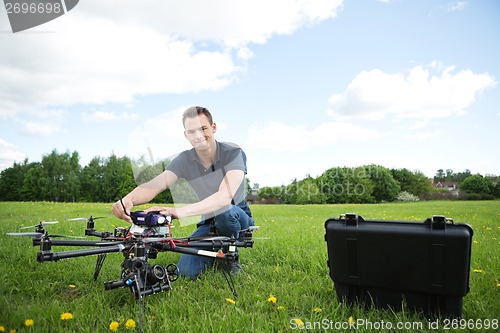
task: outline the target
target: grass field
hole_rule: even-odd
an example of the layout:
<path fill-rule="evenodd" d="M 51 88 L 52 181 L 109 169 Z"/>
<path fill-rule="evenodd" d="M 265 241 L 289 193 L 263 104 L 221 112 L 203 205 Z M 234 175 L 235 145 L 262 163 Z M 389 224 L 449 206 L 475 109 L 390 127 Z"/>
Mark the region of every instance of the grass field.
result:
<path fill-rule="evenodd" d="M 85 228 L 85 222 L 69 222 L 69 217 L 110 216 L 96 222 L 96 230 L 112 230 L 114 226 L 125 226 L 123 222 L 111 216 L 109 204 L 15 203 L 0 203 L 0 331 L 11 332 L 111 332 L 110 325 L 118 325 L 116 332 L 134 332 L 142 326 L 143 332 L 292 332 L 303 324 L 308 331 L 328 331 L 352 321 L 358 326 L 343 331 L 369 332 L 378 331 L 435 332 L 435 325 L 439 325 L 438 331 L 455 328 L 459 332 L 497 331 L 500 317 L 500 201 L 475 202 L 459 201 L 433 201 L 427 202 L 368 205 L 332 205 L 310 206 L 252 205 L 255 219 L 262 229 L 254 235 L 257 239 L 253 249 L 241 249 L 241 260 L 245 270 L 234 279 L 239 297 L 234 298 L 221 272 L 211 270 L 195 281 L 180 279 L 172 284 L 173 290 L 146 297 L 143 312 L 127 288 L 104 291 L 103 282 L 119 279 L 122 254 L 109 254 L 97 282 L 93 281 L 95 257 L 84 257 L 40 264 L 36 260 L 37 247 L 32 247 L 30 238 L 5 236 L 6 232 L 19 231 L 20 227 L 36 224 L 40 221 L 60 220 L 60 223 L 46 227 L 51 234 L 82 235 Z M 470 282 L 470 291 L 464 299 L 462 322 L 431 321 L 414 313 L 346 306 L 337 301 L 328 270 L 324 223 L 327 218 L 336 217 L 347 212 L 354 212 L 368 219 L 422 220 L 433 215 L 443 215 L 471 225 L 474 229 Z M 164 265 L 177 262 L 178 253 L 163 253 L 152 262 Z M 186 236 L 192 232 L 193 226 L 182 228 L 178 226 L 172 230 L 175 237 Z M 402 323 L 407 329 L 395 330 L 397 323 Z M 135 323 L 135 328 L 126 328 L 127 320 L 129 325 Z M 392 330 L 384 330 L 389 324 L 394 326 Z"/>

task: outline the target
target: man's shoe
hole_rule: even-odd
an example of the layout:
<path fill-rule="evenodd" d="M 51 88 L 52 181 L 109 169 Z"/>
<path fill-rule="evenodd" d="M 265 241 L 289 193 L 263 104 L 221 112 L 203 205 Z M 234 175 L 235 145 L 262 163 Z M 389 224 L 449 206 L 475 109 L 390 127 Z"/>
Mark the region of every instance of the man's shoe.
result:
<path fill-rule="evenodd" d="M 236 274 L 242 269 L 242 266 L 239 260 L 235 260 L 227 263 L 227 269 L 229 273 Z"/>

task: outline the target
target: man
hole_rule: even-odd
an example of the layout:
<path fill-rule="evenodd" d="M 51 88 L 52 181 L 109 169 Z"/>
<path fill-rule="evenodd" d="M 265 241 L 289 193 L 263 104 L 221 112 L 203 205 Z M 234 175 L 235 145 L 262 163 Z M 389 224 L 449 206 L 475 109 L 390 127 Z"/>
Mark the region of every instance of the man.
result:
<path fill-rule="evenodd" d="M 196 237 L 209 235 L 212 222 L 215 226 L 218 235 L 239 238 L 242 230 L 254 225 L 251 212 L 245 200 L 245 191 L 246 157 L 244 152 L 239 148 L 229 144 L 216 141 L 214 135 L 217 129 L 210 113 L 206 108 L 195 106 L 187 109 L 183 115 L 184 135 L 194 148 L 181 153 L 170 162 L 163 173 L 148 182 L 137 187 L 122 199 L 113 205 L 112 209 L 113 215 L 132 223 L 131 218 L 125 212 L 130 212 L 133 206 L 144 204 L 150 201 L 161 192 L 173 186 L 177 180 L 182 178 L 186 180 L 195 193 L 199 201 L 179 208 L 154 206 L 144 211 L 159 211 L 163 214 L 171 214 L 174 219 L 180 219 L 191 216 L 201 215 L 202 219 L 192 236 Z M 184 277 L 195 278 L 214 263 L 214 259 L 198 256 L 182 254 L 178 263 L 179 274 Z M 237 261 L 230 264 L 229 269 L 234 273 L 240 269 L 240 263 Z"/>

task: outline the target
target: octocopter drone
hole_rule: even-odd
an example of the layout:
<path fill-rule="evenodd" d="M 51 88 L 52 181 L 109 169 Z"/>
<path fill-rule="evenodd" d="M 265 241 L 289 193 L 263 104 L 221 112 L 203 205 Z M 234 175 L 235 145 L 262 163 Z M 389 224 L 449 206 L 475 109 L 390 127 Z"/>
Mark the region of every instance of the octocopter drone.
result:
<path fill-rule="evenodd" d="M 32 237 L 33 246 L 39 246 L 40 250 L 37 254 L 37 261 L 41 263 L 79 257 L 97 255 L 97 260 L 93 280 L 97 280 L 107 254 L 118 252 L 122 253 L 124 257 L 121 275 L 118 280 L 105 282 L 104 289 L 110 290 L 122 287 L 130 288 L 137 300 L 149 295 L 171 289 L 171 283 L 179 278 L 176 264 L 170 264 L 165 267 L 159 264 L 150 265 L 149 259 L 156 259 L 159 252 L 175 252 L 212 258 L 227 263 L 238 260 L 238 247 L 253 247 L 252 233 L 258 226 L 243 230 L 240 238 L 219 236 L 215 234 L 203 237 L 172 238 L 171 229 L 172 216 L 156 212 L 148 212 L 138 211 L 129 213 L 134 223 L 129 227 L 115 227 L 114 232 L 99 232 L 95 230 L 95 220 L 103 217 L 76 218 L 69 220 L 76 221 L 81 220 L 87 222 L 84 236 L 92 236 L 100 238 L 98 241 L 69 239 L 53 239 L 57 238 L 85 238 L 81 237 L 58 235 L 51 235 L 43 228 L 47 225 L 58 223 L 57 221 L 47 222 L 41 222 L 37 225 L 24 227 L 20 229 L 36 228 L 34 232 L 23 232 L 7 233 L 12 236 L 25 236 Z M 90 248 L 53 252 L 53 246 L 80 247 Z M 229 271 L 223 271 L 232 291 L 236 295 Z"/>

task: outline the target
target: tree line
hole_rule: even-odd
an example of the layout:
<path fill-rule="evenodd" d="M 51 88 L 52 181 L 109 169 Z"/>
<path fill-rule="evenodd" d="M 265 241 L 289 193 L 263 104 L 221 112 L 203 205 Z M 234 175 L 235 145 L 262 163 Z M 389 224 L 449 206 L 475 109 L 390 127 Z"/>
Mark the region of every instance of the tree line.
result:
<path fill-rule="evenodd" d="M 3 170 L 0 174 L 0 201 L 42 201 L 65 202 L 113 202 L 124 196 L 137 186 L 132 167 L 134 161 L 127 157 L 119 157 L 113 154 L 107 158 L 95 157 L 84 167 L 80 166 L 78 152 L 59 153 L 54 149 L 51 153 L 43 156 L 41 162 L 30 162 L 26 159 L 21 163 L 16 163 L 11 167 Z M 172 203 L 172 198 L 170 191 L 166 190 L 155 198 L 154 202 Z"/>
<path fill-rule="evenodd" d="M 405 168 L 401 169 L 390 169 L 377 165 L 367 165 L 358 167 L 338 167 L 330 168 L 316 178 L 309 176 L 301 180 L 294 180 L 291 184 L 275 187 L 264 187 L 258 190 L 258 197 L 262 203 L 315 204 L 376 203 L 394 201 L 415 201 L 423 199 L 461 199 L 486 200 L 500 198 L 500 177 L 492 176 L 485 177 L 479 174 L 472 175 L 469 170 L 457 174 L 449 169 L 445 173 L 442 169 L 438 170 L 434 179 L 430 179 L 419 171 L 411 171 Z M 438 189 L 433 184 L 433 183 L 449 181 L 459 183 L 458 191 L 450 191 L 446 188 Z"/>
<path fill-rule="evenodd" d="M 168 161 L 161 161 L 151 166 L 142 159 L 132 160 L 128 157 L 119 157 L 113 154 L 107 158 L 95 157 L 85 166 L 81 167 L 78 152 L 59 153 L 55 150 L 43 156 L 41 162 L 29 162 L 27 159 L 20 163 L 16 163 L 0 172 L 0 201 L 42 201 L 65 202 L 114 202 L 128 193 L 139 184 L 149 180 L 163 170 Z M 328 169 L 321 175 L 315 178 L 308 176 L 301 180 L 294 180 L 289 184 L 276 187 L 263 187 L 258 190 L 258 198 L 264 202 L 295 204 L 350 203 L 371 203 L 389 201 L 412 201 L 423 199 L 442 198 L 430 179 L 421 172 L 404 169 L 390 169 L 377 165 L 368 165 L 354 168 L 348 167 L 336 167 Z M 440 168 L 433 180 L 437 181 L 459 181 L 459 188 L 470 199 L 489 199 L 500 198 L 500 184 L 498 177 L 490 176 L 484 177 L 478 174 L 472 175 L 470 171 L 455 173 L 449 169 L 445 172 Z M 184 182 L 176 190 L 176 201 L 189 202 L 193 200 L 193 195 Z M 173 203 L 171 190 L 166 190 L 157 196 L 152 202 Z M 247 190 L 251 189 L 247 178 Z M 253 188 L 259 188 L 256 183 Z"/>

